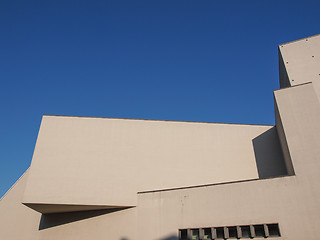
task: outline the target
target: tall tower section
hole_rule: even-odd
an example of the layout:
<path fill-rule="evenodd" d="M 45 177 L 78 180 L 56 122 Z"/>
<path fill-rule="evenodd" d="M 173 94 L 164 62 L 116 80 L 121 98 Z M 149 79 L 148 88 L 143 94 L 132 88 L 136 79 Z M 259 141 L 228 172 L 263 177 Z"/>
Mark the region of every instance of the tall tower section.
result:
<path fill-rule="evenodd" d="M 279 45 L 279 62 L 280 84 L 280 88 L 295 86 L 306 83 L 311 82 L 320 100 L 320 34 L 314 36 L 299 40 Z"/>

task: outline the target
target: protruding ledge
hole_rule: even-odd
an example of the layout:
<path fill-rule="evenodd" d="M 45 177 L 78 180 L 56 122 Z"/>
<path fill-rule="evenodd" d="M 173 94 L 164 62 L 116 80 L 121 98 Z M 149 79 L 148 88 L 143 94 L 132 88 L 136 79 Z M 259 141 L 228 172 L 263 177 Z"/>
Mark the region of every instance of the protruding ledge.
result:
<path fill-rule="evenodd" d="M 113 209 L 125 209 L 129 207 L 135 207 L 133 206 L 117 206 L 97 205 L 81 205 L 61 204 L 51 204 L 31 203 L 22 203 L 26 206 L 36 211 L 44 214 L 57 213 L 75 212 L 82 211 L 96 210 Z"/>

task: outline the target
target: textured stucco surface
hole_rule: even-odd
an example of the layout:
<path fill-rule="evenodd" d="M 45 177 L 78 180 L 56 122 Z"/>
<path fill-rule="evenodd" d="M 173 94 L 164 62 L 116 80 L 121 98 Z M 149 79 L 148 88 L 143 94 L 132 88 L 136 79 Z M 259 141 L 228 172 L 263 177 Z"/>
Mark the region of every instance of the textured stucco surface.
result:
<path fill-rule="evenodd" d="M 106 207 L 111 206 L 135 206 L 137 202 L 136 192 L 150 190 L 182 187 L 216 183 L 258 178 L 257 165 L 253 140 L 272 128 L 272 126 L 263 126 L 226 124 L 178 122 L 93 118 L 44 116 L 41 126 L 31 166 L 29 178 L 23 200 L 24 203 L 87 205 Z M 278 156 L 282 154 L 279 145 L 269 145 L 261 141 L 260 148 L 269 147 L 271 152 Z M 270 133 L 273 138 L 275 133 Z"/>

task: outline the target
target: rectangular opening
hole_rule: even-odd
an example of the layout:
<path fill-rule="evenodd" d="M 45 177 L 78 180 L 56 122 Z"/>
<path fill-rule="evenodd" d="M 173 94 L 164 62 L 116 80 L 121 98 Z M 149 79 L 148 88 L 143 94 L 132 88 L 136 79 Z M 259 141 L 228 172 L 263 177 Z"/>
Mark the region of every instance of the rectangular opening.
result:
<path fill-rule="evenodd" d="M 280 233 L 278 224 L 267 224 L 267 225 L 269 232 L 269 236 L 272 237 L 280 237 Z"/>
<path fill-rule="evenodd" d="M 204 237 L 203 235 L 204 238 L 202 239 L 212 239 L 212 237 L 211 228 L 205 228 L 203 229 L 204 231 Z"/>
<path fill-rule="evenodd" d="M 194 240 L 199 240 L 200 238 L 200 234 L 199 229 L 191 229 L 191 239 Z"/>
<path fill-rule="evenodd" d="M 180 240 L 188 240 L 187 231 L 187 229 L 180 229 L 179 232 Z"/>
<path fill-rule="evenodd" d="M 250 230 L 250 226 L 242 226 L 240 227 L 241 229 L 243 239 L 244 238 L 250 238 L 251 237 Z"/>
<path fill-rule="evenodd" d="M 256 237 L 265 237 L 265 235 L 264 226 L 262 225 L 254 225 L 254 228 Z"/>
<path fill-rule="evenodd" d="M 238 236 L 237 232 L 237 228 L 235 227 L 228 227 L 229 234 L 229 238 L 237 238 Z"/>
<path fill-rule="evenodd" d="M 224 228 L 222 227 L 218 227 L 217 229 L 216 227 L 216 232 L 218 240 L 219 239 L 224 239 Z"/>

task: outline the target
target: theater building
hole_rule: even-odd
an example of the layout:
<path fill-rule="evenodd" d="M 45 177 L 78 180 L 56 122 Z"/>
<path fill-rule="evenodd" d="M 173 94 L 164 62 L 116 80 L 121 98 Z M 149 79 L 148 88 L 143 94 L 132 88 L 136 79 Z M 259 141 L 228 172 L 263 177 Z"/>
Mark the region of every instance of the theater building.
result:
<path fill-rule="evenodd" d="M 318 234 L 320 223 L 320 35 L 279 45 L 280 89 L 274 91 L 275 117 L 276 125 L 261 125 L 147 120 L 57 116 L 43 116 L 31 165 L 25 173 L 0 200 L 0 240 L 128 240 L 253 239 L 269 238 L 283 240 L 319 239 Z"/>

